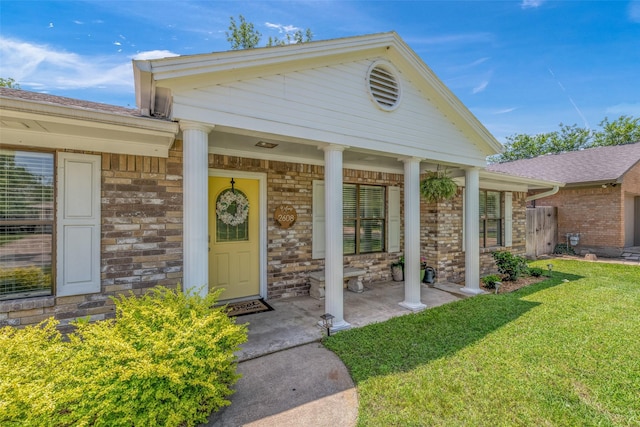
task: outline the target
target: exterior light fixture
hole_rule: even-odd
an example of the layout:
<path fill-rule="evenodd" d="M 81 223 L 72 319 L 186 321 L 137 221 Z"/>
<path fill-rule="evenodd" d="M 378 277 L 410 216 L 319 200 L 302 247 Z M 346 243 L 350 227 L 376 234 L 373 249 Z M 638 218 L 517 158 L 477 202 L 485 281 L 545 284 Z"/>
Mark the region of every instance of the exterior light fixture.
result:
<path fill-rule="evenodd" d="M 335 316 L 331 315 L 330 313 L 326 313 L 320 316 L 320 317 L 322 321 L 322 325 L 327 331 L 327 336 L 330 336 L 330 332 L 333 325 L 333 320 Z"/>
<path fill-rule="evenodd" d="M 270 149 L 274 148 L 279 145 L 275 143 L 266 142 L 264 141 L 260 141 L 255 144 L 255 146 L 262 148 L 265 148 Z"/>

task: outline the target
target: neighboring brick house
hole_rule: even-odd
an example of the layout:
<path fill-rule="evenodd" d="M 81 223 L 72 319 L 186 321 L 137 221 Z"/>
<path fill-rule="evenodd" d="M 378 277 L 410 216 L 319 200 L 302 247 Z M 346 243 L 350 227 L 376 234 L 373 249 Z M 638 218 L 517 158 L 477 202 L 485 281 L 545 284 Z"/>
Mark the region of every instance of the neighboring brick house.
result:
<path fill-rule="evenodd" d="M 539 156 L 535 158 L 491 165 L 488 170 L 526 177 L 564 182 L 565 186 L 555 194 L 532 201 L 537 206 L 553 206 L 557 208 L 558 241 L 564 243 L 570 235 L 579 236 L 579 241 L 575 248 L 578 253 L 594 253 L 600 256 L 617 257 L 623 253 L 625 248 L 640 246 L 640 143 L 594 148 L 560 154 Z"/>
<path fill-rule="evenodd" d="M 544 181 L 484 172 L 485 159 L 502 147 L 394 32 L 329 41 L 134 62 L 137 110 L 5 88 L 0 89 L 1 162 L 0 272 L 0 325 L 26 325 L 53 315 L 64 324 L 84 315 L 97 319 L 114 316 L 110 296 L 131 290 L 138 294 L 155 285 L 194 287 L 202 293 L 223 287 L 223 300 L 261 297 L 270 299 L 309 295 L 309 273 L 324 268 L 326 279 L 325 310 L 335 315 L 334 328 L 348 328 L 348 307 L 343 307 L 343 265 L 365 269 L 365 281 L 390 280 L 390 264 L 405 254 L 405 300 L 398 303 L 411 310 L 420 310 L 420 255 L 426 256 L 440 279 L 464 283 L 466 293 L 478 293 L 480 276 L 494 268 L 490 251 L 505 249 L 523 253 L 525 197 L 530 189 L 551 187 Z M 452 201 L 427 205 L 419 196 L 420 177 L 440 165 L 446 166 L 462 187 Z"/>

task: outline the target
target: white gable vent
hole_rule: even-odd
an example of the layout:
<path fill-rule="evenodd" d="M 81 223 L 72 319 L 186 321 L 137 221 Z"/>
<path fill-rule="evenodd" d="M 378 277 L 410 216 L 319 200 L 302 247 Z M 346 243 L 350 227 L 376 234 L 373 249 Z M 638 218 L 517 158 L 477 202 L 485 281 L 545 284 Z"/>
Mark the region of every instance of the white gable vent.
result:
<path fill-rule="evenodd" d="M 389 111 L 393 110 L 398 106 L 401 92 L 398 78 L 396 77 L 397 73 L 391 65 L 385 62 L 377 61 L 370 68 L 367 77 L 367 83 L 370 95 L 377 106 L 384 110 Z"/>

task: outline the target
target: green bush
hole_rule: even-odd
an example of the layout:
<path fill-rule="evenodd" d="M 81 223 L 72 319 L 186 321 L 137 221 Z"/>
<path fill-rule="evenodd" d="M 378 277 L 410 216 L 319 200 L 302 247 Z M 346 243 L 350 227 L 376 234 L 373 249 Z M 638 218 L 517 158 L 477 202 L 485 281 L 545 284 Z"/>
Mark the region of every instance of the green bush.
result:
<path fill-rule="evenodd" d="M 490 275 L 486 276 L 481 279 L 485 287 L 489 289 L 495 289 L 496 283 L 501 281 L 501 277 L 497 275 Z"/>
<path fill-rule="evenodd" d="M 30 267 L 24 267 L 6 268 L 0 269 L 0 288 L 6 288 L 6 291 L 13 289 L 19 289 L 23 291 L 45 288 L 51 286 L 51 275 L 46 273 L 43 269 L 32 266 Z"/>
<path fill-rule="evenodd" d="M 534 277 L 539 277 L 543 275 L 544 271 L 542 268 L 536 267 L 530 267 L 528 271 L 529 275 L 530 275 Z"/>
<path fill-rule="evenodd" d="M 572 246 L 568 245 L 565 243 L 556 244 L 556 245 L 553 252 L 555 254 L 561 254 L 576 255 L 575 251 Z"/>
<path fill-rule="evenodd" d="M 521 276 L 527 274 L 528 270 L 528 266 L 525 258 L 520 256 L 514 255 L 510 252 L 506 251 L 499 251 L 492 254 L 497 266 L 499 272 L 504 275 L 504 280 L 509 281 L 515 281 Z"/>
<path fill-rule="evenodd" d="M 229 404 L 230 386 L 238 380 L 234 353 L 246 339 L 246 325 L 238 325 L 220 308 L 213 308 L 218 293 L 204 297 L 158 287 L 141 298 L 123 296 L 115 299 L 117 319 L 93 323 L 79 322 L 77 331 L 69 335 L 68 341 L 64 341 L 55 327 L 57 322 L 51 319 L 37 326 L 19 330 L 7 327 L 0 330 L 0 425 L 99 426 L 137 426 L 141 425 L 190 426 L 206 421 L 209 414 Z"/>

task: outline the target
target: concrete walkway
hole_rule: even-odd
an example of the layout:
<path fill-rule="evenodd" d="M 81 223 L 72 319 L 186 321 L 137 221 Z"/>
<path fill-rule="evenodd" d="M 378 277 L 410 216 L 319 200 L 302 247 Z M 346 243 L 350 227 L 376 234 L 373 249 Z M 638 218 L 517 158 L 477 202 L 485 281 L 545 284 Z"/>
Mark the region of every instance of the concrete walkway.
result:
<path fill-rule="evenodd" d="M 231 397 L 231 406 L 213 414 L 206 425 L 230 427 L 244 426 L 349 427 L 355 425 L 358 412 L 357 391 L 347 369 L 336 355 L 322 346 L 319 341 L 326 332 L 318 326 L 320 315 L 324 313 L 324 302 L 308 297 L 298 297 L 268 302 L 275 309 L 273 311 L 238 317 L 238 323 L 249 323 L 248 341 L 238 353 L 239 362 L 238 371 L 243 377 L 234 385 L 235 392 Z M 403 300 L 404 286 L 403 282 L 386 282 L 366 285 L 365 292 L 358 294 L 346 291 L 344 295 L 344 317 L 354 328 L 412 313 L 397 304 Z M 462 287 L 454 284 L 441 284 L 440 289 L 421 285 L 421 300 L 429 308 L 455 301 L 462 297 L 450 293 Z"/>

